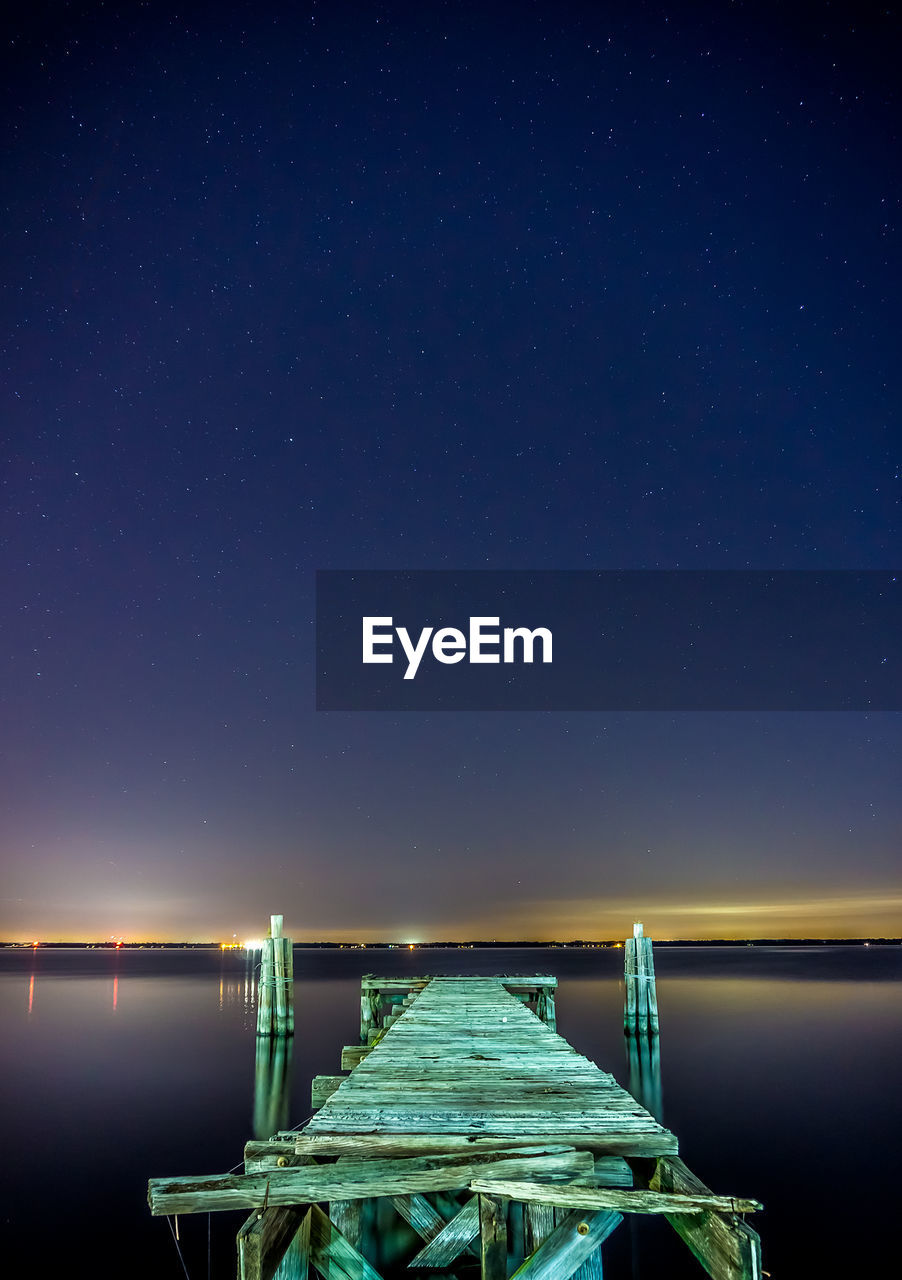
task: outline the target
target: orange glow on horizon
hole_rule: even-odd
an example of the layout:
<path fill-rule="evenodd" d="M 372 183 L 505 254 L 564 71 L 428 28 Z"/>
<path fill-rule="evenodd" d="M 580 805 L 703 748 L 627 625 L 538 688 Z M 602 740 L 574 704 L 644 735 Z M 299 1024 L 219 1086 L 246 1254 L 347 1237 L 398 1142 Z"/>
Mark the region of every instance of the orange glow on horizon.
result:
<path fill-rule="evenodd" d="M 721 894 L 712 889 L 670 893 L 651 889 L 638 895 L 541 896 L 520 900 L 504 897 L 478 905 L 478 914 L 437 913 L 433 922 L 421 927 L 416 940 L 403 941 L 405 926 L 393 920 L 387 910 L 382 919 L 343 916 L 341 902 L 334 904 L 334 915 L 325 915 L 292 934 L 298 947 L 320 943 L 358 947 L 371 944 L 396 946 L 408 950 L 443 942 L 453 946 L 497 939 L 499 946 L 520 941 L 539 946 L 580 940 L 617 946 L 632 933 L 632 920 L 643 918 L 648 935 L 658 941 L 692 942 L 761 940 L 816 941 L 899 938 L 902 927 L 902 885 L 890 883 L 851 888 L 790 885 L 750 887 L 745 897 L 735 886 Z M 94 923 L 57 930 L 52 919 L 40 921 L 43 942 L 32 931 L 35 921 L 17 929 L 10 919 L 0 924 L 0 943 L 32 948 L 72 944 L 117 948 L 160 944 L 210 947 L 221 950 L 258 950 L 257 932 L 245 922 L 246 933 L 225 932 L 222 922 L 203 918 L 203 904 L 195 904 L 196 926 L 178 934 L 163 916 L 158 931 L 147 906 L 148 922 L 128 935 L 105 935 Z M 289 914 L 305 915 L 293 902 L 285 902 Z"/>

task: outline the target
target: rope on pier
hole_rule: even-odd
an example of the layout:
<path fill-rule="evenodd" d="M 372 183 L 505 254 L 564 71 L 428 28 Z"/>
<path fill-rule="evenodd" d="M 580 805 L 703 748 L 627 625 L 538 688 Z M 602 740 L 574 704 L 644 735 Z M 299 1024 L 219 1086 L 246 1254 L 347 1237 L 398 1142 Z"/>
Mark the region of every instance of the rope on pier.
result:
<path fill-rule="evenodd" d="M 290 977 L 285 977 L 279 978 L 274 975 L 265 977 L 261 975 L 259 981 L 259 985 L 276 988 L 280 983 L 287 989 L 293 986 L 294 979 Z"/>

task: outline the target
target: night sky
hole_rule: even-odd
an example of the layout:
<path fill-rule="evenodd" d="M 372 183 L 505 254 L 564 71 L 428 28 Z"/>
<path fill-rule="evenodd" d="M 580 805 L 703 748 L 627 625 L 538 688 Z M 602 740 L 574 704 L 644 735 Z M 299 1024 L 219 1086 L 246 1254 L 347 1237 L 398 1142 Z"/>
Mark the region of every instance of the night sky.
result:
<path fill-rule="evenodd" d="M 900 23 L 896 11 L 872 4 L 392 3 L 171 6 L 20 5 L 3 41 L 3 372 L 0 465 L 0 938 L 229 939 L 259 933 L 275 910 L 296 939 L 623 938 L 637 917 L 655 937 L 899 935 L 902 930 L 900 715 L 885 713 L 330 713 L 314 711 L 314 571 L 324 569 L 899 569 Z"/>

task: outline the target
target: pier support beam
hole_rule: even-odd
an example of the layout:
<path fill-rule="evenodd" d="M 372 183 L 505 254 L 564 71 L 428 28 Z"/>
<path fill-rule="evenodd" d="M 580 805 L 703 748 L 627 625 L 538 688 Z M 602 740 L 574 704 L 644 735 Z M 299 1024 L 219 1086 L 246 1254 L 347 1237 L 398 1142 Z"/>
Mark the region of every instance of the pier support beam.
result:
<path fill-rule="evenodd" d="M 760 1237 L 738 1212 L 711 1207 L 700 1212 L 670 1213 L 663 1215 L 713 1280 L 761 1280 L 763 1275 Z M 663 1156 L 654 1161 L 630 1161 L 638 1180 L 653 1191 L 703 1200 L 712 1195 L 710 1189 L 676 1156 Z M 740 1201 L 735 1208 L 744 1208 Z"/>
<path fill-rule="evenodd" d="M 481 1254 L 481 1280 L 507 1280 L 507 1233 L 505 1204 L 499 1199 L 486 1193 L 478 1196 L 479 1210 Z"/>

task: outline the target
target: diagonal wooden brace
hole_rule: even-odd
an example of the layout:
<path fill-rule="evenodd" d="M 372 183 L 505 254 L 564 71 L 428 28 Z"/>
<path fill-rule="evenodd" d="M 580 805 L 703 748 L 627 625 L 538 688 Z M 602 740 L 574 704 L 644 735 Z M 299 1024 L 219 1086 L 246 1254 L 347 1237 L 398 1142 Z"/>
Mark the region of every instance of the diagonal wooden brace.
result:
<path fill-rule="evenodd" d="M 310 1260 L 325 1280 L 382 1280 L 380 1274 L 345 1237 L 318 1205 L 312 1205 L 310 1209 Z"/>
<path fill-rule="evenodd" d="M 511 1280 L 568 1280 L 612 1233 L 622 1220 L 622 1215 L 608 1210 L 577 1210 L 568 1214 L 563 1220 L 515 1272 Z"/>
<path fill-rule="evenodd" d="M 480 1229 L 479 1206 L 478 1197 L 472 1196 L 461 1209 L 426 1245 L 409 1263 L 409 1267 L 424 1267 L 432 1269 L 439 1269 L 447 1267 L 465 1250 L 469 1247 L 479 1234 Z"/>

